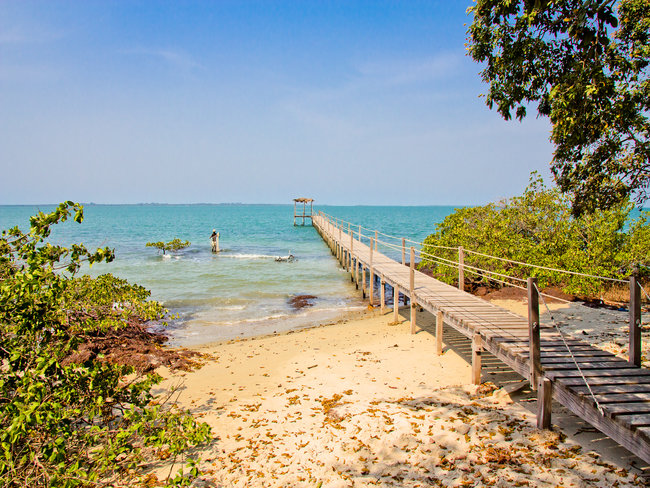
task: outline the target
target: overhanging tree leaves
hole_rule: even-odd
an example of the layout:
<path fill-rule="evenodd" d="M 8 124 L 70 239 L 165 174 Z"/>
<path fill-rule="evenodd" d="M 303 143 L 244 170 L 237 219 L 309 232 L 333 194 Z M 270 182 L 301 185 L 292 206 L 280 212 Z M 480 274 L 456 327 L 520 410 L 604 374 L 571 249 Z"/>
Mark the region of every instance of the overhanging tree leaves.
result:
<path fill-rule="evenodd" d="M 647 200 L 650 181 L 650 84 L 648 67 L 650 63 L 650 2 L 646 0 L 510 0 L 478 0 L 468 10 L 474 17 L 468 32 L 468 52 L 474 60 L 487 63 L 481 77 L 489 84 L 485 102 L 491 109 L 495 106 L 504 119 L 525 117 L 528 104 L 536 102 L 539 115 L 550 117 L 552 125 L 551 141 L 555 144 L 552 171 L 561 189 L 572 195 L 573 212 L 577 214 L 610 207 L 633 197 L 640 204 Z"/>

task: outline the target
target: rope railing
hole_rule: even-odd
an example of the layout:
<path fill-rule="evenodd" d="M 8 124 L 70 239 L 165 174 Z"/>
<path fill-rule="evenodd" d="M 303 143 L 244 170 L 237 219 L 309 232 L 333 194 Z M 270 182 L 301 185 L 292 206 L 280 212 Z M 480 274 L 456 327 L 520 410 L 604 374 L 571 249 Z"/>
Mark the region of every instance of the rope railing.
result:
<path fill-rule="evenodd" d="M 626 280 L 583 273 L 566 270 L 527 263 L 489 255 L 468 249 L 463 249 L 467 253 L 473 254 L 514 264 L 556 272 L 560 272 L 573 275 L 606 280 L 614 282 L 627 283 Z"/>

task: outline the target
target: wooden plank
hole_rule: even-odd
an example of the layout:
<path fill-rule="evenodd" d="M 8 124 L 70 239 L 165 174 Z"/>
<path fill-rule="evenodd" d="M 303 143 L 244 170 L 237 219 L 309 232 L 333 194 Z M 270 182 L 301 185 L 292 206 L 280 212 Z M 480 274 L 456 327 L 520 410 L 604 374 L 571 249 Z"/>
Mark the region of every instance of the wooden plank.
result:
<path fill-rule="evenodd" d="M 583 357 L 575 358 L 575 363 L 571 357 L 564 358 L 556 358 L 552 360 L 541 360 L 545 371 L 552 371 L 566 369 L 577 369 L 576 363 L 582 369 L 600 369 L 604 370 L 611 369 L 621 369 L 630 370 L 629 363 L 626 361 L 619 361 L 621 362 L 607 360 L 603 361 L 604 358 Z"/>
<path fill-rule="evenodd" d="M 650 371 L 642 371 L 632 368 L 603 370 L 599 369 L 590 369 L 581 367 L 581 372 L 576 369 L 560 370 L 548 370 L 544 372 L 544 375 L 552 379 L 578 377 L 582 375 L 586 377 L 611 378 L 616 378 L 627 377 L 639 380 L 642 378 L 650 381 Z"/>
<path fill-rule="evenodd" d="M 646 414 L 650 419 L 650 403 L 638 402 L 627 402 L 629 403 L 605 404 L 601 405 L 603 409 L 608 413 L 612 415 L 627 414 Z"/>
<path fill-rule="evenodd" d="M 635 384 L 645 384 L 650 385 L 650 377 L 644 376 L 638 378 L 630 376 L 625 376 L 621 377 L 593 377 L 588 379 L 589 384 L 590 386 L 599 385 L 610 385 Z M 568 387 L 573 386 L 585 386 L 584 380 L 580 377 L 565 377 L 563 378 L 556 378 L 555 381 L 559 382 Z"/>
<path fill-rule="evenodd" d="M 602 404 L 610 403 L 633 402 L 650 402 L 650 392 L 644 393 L 609 393 L 609 390 L 607 394 L 595 394 L 597 401 Z M 584 394 L 590 395 L 588 392 Z"/>
<path fill-rule="evenodd" d="M 646 427 L 650 426 L 650 415 L 644 414 L 624 414 L 616 416 L 616 420 L 622 423 L 634 428 L 639 427 Z"/>
<path fill-rule="evenodd" d="M 594 394 L 604 394 L 608 393 L 615 394 L 648 393 L 650 393 L 650 384 L 618 384 L 616 385 L 606 385 L 604 386 L 590 385 Z M 573 386 L 572 390 L 579 394 L 587 394 L 590 390 L 585 386 Z"/>

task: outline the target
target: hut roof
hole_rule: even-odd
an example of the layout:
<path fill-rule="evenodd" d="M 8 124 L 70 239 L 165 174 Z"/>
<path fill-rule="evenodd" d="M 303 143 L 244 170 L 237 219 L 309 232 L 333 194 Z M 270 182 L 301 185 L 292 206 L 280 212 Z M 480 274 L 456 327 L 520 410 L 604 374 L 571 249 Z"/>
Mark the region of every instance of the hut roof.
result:
<path fill-rule="evenodd" d="M 310 198 L 296 198 L 295 197 L 294 202 L 305 203 L 313 202 L 314 200 Z"/>

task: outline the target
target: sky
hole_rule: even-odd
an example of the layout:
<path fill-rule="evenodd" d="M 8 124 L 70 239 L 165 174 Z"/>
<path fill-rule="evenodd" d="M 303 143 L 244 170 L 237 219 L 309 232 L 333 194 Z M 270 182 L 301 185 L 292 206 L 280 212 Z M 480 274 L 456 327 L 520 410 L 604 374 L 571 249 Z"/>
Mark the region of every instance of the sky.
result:
<path fill-rule="evenodd" d="M 481 66 L 465 55 L 469 0 L 412 1 L 356 0 L 326 1 L 225 0 L 209 1 L 0 1 L 0 204 L 43 204 L 69 200 L 100 203 L 291 203 L 294 197 L 313 197 L 316 204 L 347 205 L 477 205 L 522 193 L 535 169 L 550 183 L 549 163 L 552 157 L 548 120 L 529 115 L 523 122 L 502 120 L 495 110 L 489 110 L 480 96 L 488 88 L 480 79 Z"/>

